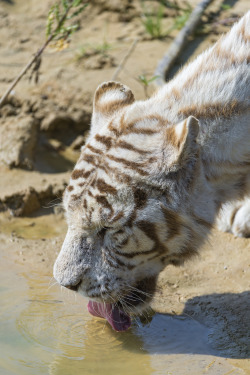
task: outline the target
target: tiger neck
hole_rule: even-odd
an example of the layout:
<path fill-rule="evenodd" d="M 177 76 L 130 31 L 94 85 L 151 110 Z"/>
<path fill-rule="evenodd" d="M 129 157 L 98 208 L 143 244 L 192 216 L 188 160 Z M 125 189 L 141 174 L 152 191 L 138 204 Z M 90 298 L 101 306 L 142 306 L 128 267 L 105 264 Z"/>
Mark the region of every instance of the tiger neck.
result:
<path fill-rule="evenodd" d="M 200 133 L 196 142 L 200 145 L 200 155 L 202 172 L 204 175 L 203 182 L 204 186 L 208 185 L 214 196 L 214 201 L 219 209 L 224 202 L 245 196 L 250 185 L 250 148 L 249 125 L 249 113 L 244 106 L 235 112 L 231 117 L 225 112 L 223 116 L 216 111 L 231 111 L 233 104 L 233 100 L 226 108 L 222 103 L 221 108 L 214 108 L 215 113 L 209 117 L 199 116 L 200 106 L 190 108 L 188 115 L 192 115 L 199 119 L 200 127 Z M 162 117 L 166 118 L 168 126 L 175 124 L 184 119 L 181 113 L 184 105 L 183 98 L 179 100 L 174 98 L 172 85 L 169 89 L 169 100 L 160 104 L 158 96 L 152 98 L 152 102 L 147 107 L 152 112 L 156 113 L 156 108 L 162 106 L 161 111 Z"/>

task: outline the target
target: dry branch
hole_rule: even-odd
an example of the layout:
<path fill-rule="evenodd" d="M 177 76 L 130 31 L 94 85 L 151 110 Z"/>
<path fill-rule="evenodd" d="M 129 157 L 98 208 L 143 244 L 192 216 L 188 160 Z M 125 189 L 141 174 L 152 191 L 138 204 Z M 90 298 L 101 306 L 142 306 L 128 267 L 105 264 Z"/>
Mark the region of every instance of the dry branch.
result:
<path fill-rule="evenodd" d="M 55 37 L 58 29 L 59 31 L 61 27 L 64 23 L 67 17 L 70 10 L 73 6 L 75 4 L 71 3 L 67 9 L 65 11 L 61 18 L 58 22 L 56 29 L 52 32 L 43 45 L 34 55 L 29 62 L 23 69 L 11 84 L 6 91 L 0 100 L 0 108 L 3 106 L 11 92 L 17 84 L 30 68 L 40 59 L 43 52 L 48 45 Z"/>
<path fill-rule="evenodd" d="M 7 99 L 9 95 L 14 88 L 21 79 L 31 67 L 40 57 L 44 50 L 53 38 L 52 34 L 47 40 L 43 46 L 39 49 L 29 62 L 19 74 L 12 83 L 6 91 L 0 100 L 0 108 L 3 106 Z"/>
<path fill-rule="evenodd" d="M 124 66 L 130 55 L 131 55 L 135 48 L 139 40 L 139 38 L 136 38 L 133 42 L 126 54 L 123 58 L 121 62 L 114 73 L 112 77 L 112 79 L 113 81 L 117 79 L 120 72 Z"/>
<path fill-rule="evenodd" d="M 213 0 L 202 0 L 196 7 L 192 12 L 187 22 L 173 42 L 170 46 L 167 52 L 159 63 L 157 67 L 155 72 L 155 76 L 158 76 L 157 80 L 155 81 L 157 85 L 162 86 L 166 81 L 166 77 L 168 73 L 171 68 L 185 45 L 189 36 L 193 33 L 200 20 L 202 14 L 207 7 Z"/>

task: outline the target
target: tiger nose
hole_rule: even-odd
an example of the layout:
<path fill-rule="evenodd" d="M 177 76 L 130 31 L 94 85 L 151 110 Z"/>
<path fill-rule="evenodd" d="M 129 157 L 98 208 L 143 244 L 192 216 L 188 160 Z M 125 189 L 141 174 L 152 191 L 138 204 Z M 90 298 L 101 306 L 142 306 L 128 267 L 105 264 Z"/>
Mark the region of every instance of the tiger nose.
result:
<path fill-rule="evenodd" d="M 81 283 L 81 281 L 79 282 L 78 283 L 74 285 L 70 284 L 64 284 L 66 285 L 60 284 L 66 288 L 71 289 L 69 290 L 77 291 Z"/>

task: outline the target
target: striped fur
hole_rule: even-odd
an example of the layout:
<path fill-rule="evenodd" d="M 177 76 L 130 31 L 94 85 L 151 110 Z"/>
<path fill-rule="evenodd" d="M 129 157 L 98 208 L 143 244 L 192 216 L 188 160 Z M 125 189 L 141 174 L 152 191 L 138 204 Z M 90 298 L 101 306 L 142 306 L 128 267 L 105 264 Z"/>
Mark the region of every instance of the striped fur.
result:
<path fill-rule="evenodd" d="M 135 101 L 130 89 L 116 82 L 104 83 L 96 90 L 90 136 L 72 173 L 71 179 L 64 195 L 64 203 L 68 225 L 68 232 L 54 268 L 54 276 L 61 285 L 78 288 L 79 292 L 92 299 L 114 303 L 123 298 L 123 303 L 134 288 L 143 293 L 148 291 L 148 280 L 154 280 L 162 269 L 168 264 L 179 265 L 196 253 L 211 229 L 219 210 L 223 209 L 219 216 L 220 227 L 242 237 L 250 234 L 249 220 L 250 210 L 249 198 L 250 148 L 249 105 L 250 82 L 249 66 L 250 58 L 250 12 L 211 48 L 186 67 L 172 80 L 147 101 Z M 129 305 L 135 305 L 131 299 Z"/>

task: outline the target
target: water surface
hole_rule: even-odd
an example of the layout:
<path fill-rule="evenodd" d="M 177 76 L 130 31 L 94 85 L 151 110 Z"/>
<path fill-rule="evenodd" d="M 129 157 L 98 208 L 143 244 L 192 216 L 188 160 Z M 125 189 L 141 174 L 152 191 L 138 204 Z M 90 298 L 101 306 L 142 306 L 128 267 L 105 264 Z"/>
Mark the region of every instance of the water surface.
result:
<path fill-rule="evenodd" d="M 129 373 L 146 375 L 157 374 L 200 374 L 207 373 L 223 375 L 233 367 L 227 363 L 222 364 L 217 359 L 218 353 L 213 350 L 209 343 L 209 329 L 189 317 L 155 314 L 150 322 L 142 324 L 139 319 L 134 320 L 132 329 L 124 333 L 114 332 L 104 320 L 94 318 L 88 314 L 85 300 L 74 293 L 54 285 L 51 276 L 35 272 L 22 273 L 20 267 L 12 264 L 6 255 L 2 253 L 0 267 L 0 297 L 1 301 L 0 312 L 0 375 L 39 375 L 44 374 L 59 375 L 82 375 L 86 374 L 103 375 L 124 375 Z M 243 374 L 240 369 L 235 369 L 233 374 Z"/>

